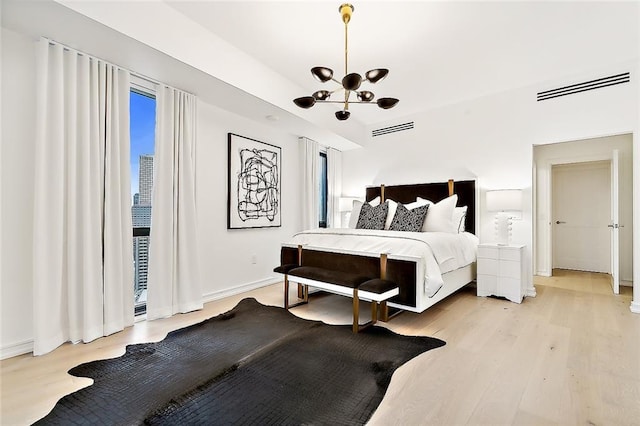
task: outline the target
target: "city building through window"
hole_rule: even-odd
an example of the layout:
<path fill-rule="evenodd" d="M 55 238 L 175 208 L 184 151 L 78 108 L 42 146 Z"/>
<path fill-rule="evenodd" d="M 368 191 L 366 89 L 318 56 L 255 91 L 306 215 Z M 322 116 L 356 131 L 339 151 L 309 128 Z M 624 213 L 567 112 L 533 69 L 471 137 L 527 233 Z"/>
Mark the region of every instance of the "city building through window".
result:
<path fill-rule="evenodd" d="M 131 154 L 130 158 L 131 172 L 131 179 L 133 239 L 133 258 L 135 271 L 134 280 L 135 314 L 140 315 L 146 313 L 149 240 L 152 212 L 153 168 L 155 137 L 155 125 L 156 103 L 154 94 L 146 88 L 133 87 L 130 93 L 130 140 Z"/>

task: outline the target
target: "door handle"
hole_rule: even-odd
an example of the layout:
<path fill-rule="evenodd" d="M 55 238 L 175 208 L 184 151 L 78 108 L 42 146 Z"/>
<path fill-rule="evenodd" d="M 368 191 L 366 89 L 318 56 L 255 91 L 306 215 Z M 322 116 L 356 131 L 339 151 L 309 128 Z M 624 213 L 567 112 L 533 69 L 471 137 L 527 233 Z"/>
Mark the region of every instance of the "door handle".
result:
<path fill-rule="evenodd" d="M 611 225 L 606 225 L 610 228 L 619 229 L 617 228 L 624 227 L 617 224 L 609 224 Z"/>
<path fill-rule="evenodd" d="M 564 224 L 567 222 L 563 221 L 557 221 L 554 223 L 559 224 Z"/>

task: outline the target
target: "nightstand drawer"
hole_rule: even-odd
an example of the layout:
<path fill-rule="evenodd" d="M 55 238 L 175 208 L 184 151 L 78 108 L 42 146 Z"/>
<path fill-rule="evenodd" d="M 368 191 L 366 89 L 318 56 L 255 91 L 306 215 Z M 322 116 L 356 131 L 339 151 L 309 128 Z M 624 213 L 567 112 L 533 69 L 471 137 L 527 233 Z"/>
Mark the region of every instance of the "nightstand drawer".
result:
<path fill-rule="evenodd" d="M 477 285 L 476 287 L 478 296 L 484 296 L 496 294 L 498 289 L 498 278 L 494 275 L 487 275 L 477 274 Z"/>
<path fill-rule="evenodd" d="M 477 262 L 477 275 L 491 275 L 498 276 L 498 260 L 492 259 L 482 259 L 482 261 Z"/>
<path fill-rule="evenodd" d="M 516 279 L 521 279 L 522 274 L 521 271 L 521 266 L 520 262 L 502 260 L 499 261 L 498 274 L 499 277 L 504 277 Z"/>
<path fill-rule="evenodd" d="M 498 259 L 499 257 L 499 253 L 497 248 L 493 247 L 484 247 L 480 246 L 479 248 L 478 246 L 477 256 L 478 258 L 491 259 Z"/>
<path fill-rule="evenodd" d="M 505 248 L 501 250 L 500 249 L 499 258 L 501 260 L 506 260 L 520 262 L 521 258 L 521 250 L 519 249 L 513 249 Z"/>

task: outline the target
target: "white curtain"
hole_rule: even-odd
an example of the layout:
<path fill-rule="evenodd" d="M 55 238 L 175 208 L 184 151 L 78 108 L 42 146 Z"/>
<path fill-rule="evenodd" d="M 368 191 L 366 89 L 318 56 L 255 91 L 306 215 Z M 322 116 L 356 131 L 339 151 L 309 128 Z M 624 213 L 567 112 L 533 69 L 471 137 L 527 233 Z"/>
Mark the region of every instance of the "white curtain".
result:
<path fill-rule="evenodd" d="M 132 230 L 130 206 L 129 133 L 129 101 L 130 79 L 129 73 L 95 58 L 70 50 L 42 38 L 37 45 L 37 130 L 35 158 L 33 283 L 34 317 L 34 356 L 47 353 L 66 341 L 87 342 L 120 330 L 134 322 L 133 296 Z"/>
<path fill-rule="evenodd" d="M 198 268 L 197 232 L 195 196 L 195 154 L 196 122 L 196 97 L 169 87 L 160 87 L 156 94 L 156 139 L 154 165 L 153 211 L 150 238 L 148 279 L 147 318 L 152 319 L 171 316 L 176 313 L 192 311 L 203 308 L 203 297 Z"/>
<path fill-rule="evenodd" d="M 342 193 L 342 152 L 329 147 L 327 150 L 327 212 L 328 228 L 338 228 L 342 226 L 341 215 L 339 208 L 339 199 Z"/>
<path fill-rule="evenodd" d="M 314 229 L 319 227 L 319 193 L 318 166 L 320 153 L 318 143 L 305 137 L 300 137 L 299 140 L 302 146 L 302 163 L 303 167 L 302 174 L 302 215 L 303 213 L 302 223 L 303 229 Z"/>

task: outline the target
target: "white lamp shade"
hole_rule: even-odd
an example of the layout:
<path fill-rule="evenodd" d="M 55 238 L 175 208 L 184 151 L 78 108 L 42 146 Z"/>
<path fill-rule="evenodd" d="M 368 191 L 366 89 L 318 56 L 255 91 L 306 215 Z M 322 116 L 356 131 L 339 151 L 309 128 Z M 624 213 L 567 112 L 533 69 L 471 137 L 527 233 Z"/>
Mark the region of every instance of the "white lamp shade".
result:
<path fill-rule="evenodd" d="M 486 207 L 488 211 L 522 211 L 522 190 L 492 190 L 486 192 Z"/>

